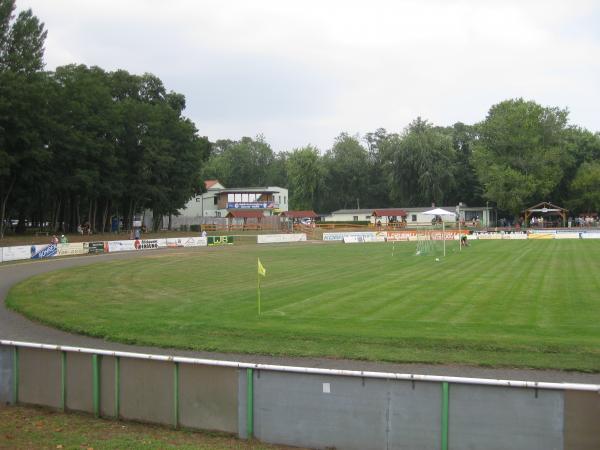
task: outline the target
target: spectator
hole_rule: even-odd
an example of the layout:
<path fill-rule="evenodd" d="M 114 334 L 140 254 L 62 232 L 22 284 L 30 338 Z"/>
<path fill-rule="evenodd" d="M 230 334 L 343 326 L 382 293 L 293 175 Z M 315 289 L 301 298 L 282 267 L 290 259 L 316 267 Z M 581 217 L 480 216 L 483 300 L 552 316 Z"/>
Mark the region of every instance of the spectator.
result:
<path fill-rule="evenodd" d="M 82 224 L 78 224 L 77 229 L 78 234 L 83 235 L 83 229 L 81 225 Z"/>
<path fill-rule="evenodd" d="M 68 244 L 68 238 L 63 234 L 62 234 L 60 239 L 60 243 L 63 244 Z"/>
<path fill-rule="evenodd" d="M 53 235 L 51 240 L 51 244 L 53 245 L 57 245 L 59 243 L 59 239 L 58 238 L 56 235 Z"/>
<path fill-rule="evenodd" d="M 140 228 L 136 228 L 134 233 L 134 237 L 136 240 L 140 239 L 141 235 L 141 231 Z"/>

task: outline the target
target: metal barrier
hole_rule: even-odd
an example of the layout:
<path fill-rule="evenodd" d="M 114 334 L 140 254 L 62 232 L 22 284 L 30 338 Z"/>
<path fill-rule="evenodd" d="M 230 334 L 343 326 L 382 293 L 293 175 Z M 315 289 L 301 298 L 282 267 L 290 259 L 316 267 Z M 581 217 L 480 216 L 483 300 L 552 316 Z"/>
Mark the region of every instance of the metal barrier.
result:
<path fill-rule="evenodd" d="M 542 449 L 552 448 L 579 449 L 600 448 L 600 435 L 597 430 L 600 413 L 600 385 L 501 380 L 297 367 L 146 354 L 0 340 L 0 401 L 10 403 L 36 404 L 64 410 L 84 411 L 99 416 L 143 421 L 188 428 L 220 430 L 273 443 L 312 447 L 357 448 L 431 448 Z"/>

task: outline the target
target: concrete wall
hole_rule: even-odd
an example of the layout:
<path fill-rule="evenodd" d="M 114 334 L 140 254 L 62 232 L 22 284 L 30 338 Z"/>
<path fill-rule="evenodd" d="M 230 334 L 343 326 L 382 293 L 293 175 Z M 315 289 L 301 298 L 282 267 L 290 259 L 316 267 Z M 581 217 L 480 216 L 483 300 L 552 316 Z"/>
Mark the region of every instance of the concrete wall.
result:
<path fill-rule="evenodd" d="M 251 429 L 255 438 L 266 442 L 314 448 L 368 449 L 437 449 L 442 445 L 443 388 L 441 382 L 367 378 L 252 369 Z M 247 437 L 248 423 L 248 369 L 200 365 L 190 363 L 108 356 L 99 356 L 99 415 L 168 425 L 224 431 Z M 582 449 L 600 448 L 600 434 L 597 430 L 600 416 L 600 395 L 596 392 L 566 391 L 450 383 L 449 387 L 448 449 Z M 63 372 L 63 351 L 18 348 L 18 402 L 62 408 L 62 384 L 64 379 L 66 409 L 94 413 L 93 355 L 81 352 L 67 352 Z M 13 401 L 14 346 L 0 346 L 0 400 L 4 403 Z"/>
<path fill-rule="evenodd" d="M 0 404 L 9 404 L 13 402 L 13 359 L 14 351 L 13 347 L 4 346 L 0 346 Z"/>

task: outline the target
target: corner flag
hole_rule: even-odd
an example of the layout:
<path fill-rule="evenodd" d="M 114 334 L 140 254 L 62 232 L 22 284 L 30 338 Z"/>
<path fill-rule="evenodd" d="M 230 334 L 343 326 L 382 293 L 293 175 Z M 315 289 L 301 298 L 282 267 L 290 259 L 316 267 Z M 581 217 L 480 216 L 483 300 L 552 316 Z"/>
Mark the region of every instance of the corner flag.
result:
<path fill-rule="evenodd" d="M 258 266 L 258 274 L 264 276 L 266 276 L 266 270 L 264 266 L 262 264 L 260 260 L 260 259 L 257 258 Z"/>

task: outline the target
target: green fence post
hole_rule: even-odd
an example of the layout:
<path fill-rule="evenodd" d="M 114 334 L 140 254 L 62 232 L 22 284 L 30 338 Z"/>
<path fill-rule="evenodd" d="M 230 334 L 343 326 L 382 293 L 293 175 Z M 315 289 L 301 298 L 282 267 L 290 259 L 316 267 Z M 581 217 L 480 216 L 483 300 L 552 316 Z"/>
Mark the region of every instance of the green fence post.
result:
<path fill-rule="evenodd" d="M 114 404 L 115 410 L 115 418 L 118 419 L 120 415 L 120 357 L 116 355 L 115 360 L 115 385 L 114 383 L 115 395 Z"/>
<path fill-rule="evenodd" d="M 441 450 L 448 450 L 448 443 L 449 421 L 449 386 L 448 382 L 442 382 L 442 406 L 441 429 Z"/>
<path fill-rule="evenodd" d="M 174 372 L 174 424 L 175 428 L 179 428 L 179 363 L 175 361 Z"/>
<path fill-rule="evenodd" d="M 19 348 L 15 345 L 13 356 L 13 403 L 16 405 L 19 401 Z"/>
<path fill-rule="evenodd" d="M 253 410 L 254 410 L 253 403 L 253 369 L 248 367 L 247 372 L 247 438 L 249 439 L 253 438 L 254 433 L 254 429 Z"/>
<path fill-rule="evenodd" d="M 61 353 L 61 410 L 64 412 L 66 409 L 66 393 L 67 371 L 67 354 L 64 350 Z"/>
<path fill-rule="evenodd" d="M 93 412 L 96 418 L 100 416 L 100 372 L 99 355 L 94 354 L 92 357 L 92 377 L 93 399 Z"/>

